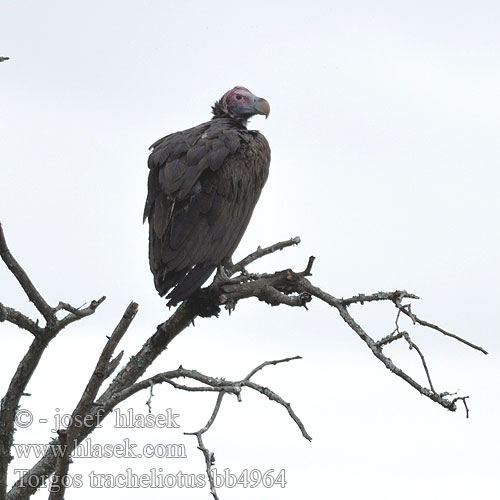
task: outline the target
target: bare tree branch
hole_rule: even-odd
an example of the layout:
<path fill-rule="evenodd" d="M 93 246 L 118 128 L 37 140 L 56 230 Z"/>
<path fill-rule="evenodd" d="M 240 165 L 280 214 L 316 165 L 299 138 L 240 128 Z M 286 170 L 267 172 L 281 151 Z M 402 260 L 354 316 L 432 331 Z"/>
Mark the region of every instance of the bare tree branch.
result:
<path fill-rule="evenodd" d="M 59 430 L 59 440 L 63 453 L 57 459 L 56 467 L 52 484 L 49 500 L 63 500 L 65 494 L 66 486 L 63 479 L 68 473 L 71 455 L 77 444 L 77 437 L 81 428 L 89 424 L 85 417 L 90 411 L 96 396 L 104 381 L 112 372 L 117 365 L 116 361 L 112 363 L 111 358 L 117 345 L 123 337 L 134 318 L 138 310 L 138 304 L 131 302 L 124 313 L 122 318 L 108 340 L 100 356 L 96 366 L 86 387 L 80 399 L 71 416 L 71 423 L 67 430 Z"/>
<path fill-rule="evenodd" d="M 61 320 L 57 319 L 55 310 L 51 308 L 35 287 L 24 270 L 12 255 L 7 245 L 1 222 L 0 225 L 0 256 L 10 271 L 15 277 L 25 292 L 29 300 L 33 302 L 46 321 L 46 326 L 42 328 L 35 322 L 16 310 L 0 305 L 0 319 L 8 321 L 33 334 L 35 337 L 27 352 L 19 364 L 0 405 L 0 499 L 5 498 L 7 487 L 7 475 L 9 465 L 13 458 L 11 452 L 15 427 L 15 418 L 21 397 L 26 393 L 26 388 L 45 350 L 53 338 L 69 323 L 79 318 L 73 315 L 69 315 Z M 93 301 L 89 307 L 82 311 L 82 317 L 92 314 L 104 299 L 104 297 L 97 301 Z"/>
<path fill-rule="evenodd" d="M 421 393 L 450 411 L 456 411 L 455 399 L 451 401 L 446 398 L 447 393 L 442 393 L 438 394 L 435 390 L 424 387 L 417 382 L 398 367 L 386 356 L 382 352 L 382 348 L 389 342 L 376 342 L 372 337 L 368 335 L 349 313 L 343 299 L 337 299 L 318 288 L 313 286 L 304 278 L 304 286 L 312 295 L 320 298 L 337 309 L 344 320 L 360 337 L 367 345 L 375 356 L 391 371 L 404 380 Z M 393 302 L 406 298 L 416 298 L 416 296 L 405 291 L 395 291 L 387 295 L 387 299 Z M 380 300 L 381 296 L 385 295 L 382 291 L 371 296 L 358 296 L 359 303 L 368 302 L 372 300 Z M 355 298 L 347 299 L 349 304 L 355 303 Z M 428 371 L 423 356 L 422 358 L 427 375 Z M 485 349 L 479 348 L 480 351 L 486 353 Z M 400 338 L 405 336 L 402 333 Z M 456 338 L 462 341 L 464 339 Z M 422 356 L 421 352 L 418 353 Z"/>
<path fill-rule="evenodd" d="M 241 388 L 248 387 L 253 389 L 285 407 L 290 415 L 301 431 L 303 436 L 310 441 L 312 439 L 306 431 L 304 426 L 300 420 L 292 410 L 290 404 L 285 402 L 281 397 L 269 389 L 250 381 L 251 377 L 267 366 L 288 362 L 293 360 L 302 359 L 300 356 L 295 356 L 278 360 L 266 361 L 255 368 L 243 379 L 236 381 L 232 381 L 221 378 L 216 378 L 202 374 L 195 370 L 190 370 L 180 367 L 176 370 L 161 373 L 132 385 L 114 396 L 113 401 L 114 405 L 128 398 L 139 391 L 149 388 L 153 385 L 160 384 L 164 382 L 168 383 L 178 389 L 194 392 L 221 392 L 235 394 L 240 402 L 241 400 Z M 186 378 L 197 381 L 206 385 L 196 387 L 179 384 L 172 380 L 178 378 Z"/>
<path fill-rule="evenodd" d="M 0 302 L 0 322 L 6 321 L 11 323 L 31 333 L 35 336 L 40 335 L 44 330 L 38 326 L 38 324 L 20 312 L 12 308 L 5 306 Z"/>
<path fill-rule="evenodd" d="M 53 325 L 57 319 L 54 312 L 35 287 L 26 273 L 12 255 L 7 246 L 2 226 L 0 222 L 0 256 L 6 265 L 22 287 L 28 298 L 36 307 L 45 319 L 48 325 Z"/>
<path fill-rule="evenodd" d="M 219 411 L 222 399 L 226 393 L 231 393 L 236 395 L 240 402 L 241 387 L 249 387 L 265 395 L 270 399 L 284 406 L 301 431 L 304 437 L 310 441 L 312 439 L 307 432 L 302 422 L 293 411 L 290 404 L 285 402 L 281 397 L 271 390 L 260 385 L 250 381 L 251 377 L 266 366 L 282 363 L 302 358 L 298 356 L 283 359 L 264 362 L 252 370 L 244 379 L 235 382 L 204 375 L 194 370 L 188 370 L 181 367 L 174 371 L 161 373 L 133 385 L 117 396 L 120 401 L 139 391 L 161 383 L 166 382 L 178 389 L 195 392 L 200 391 L 215 391 L 219 393 L 213 412 L 206 425 L 198 431 L 192 432 L 185 432 L 186 435 L 196 435 L 198 443 L 198 447 L 205 457 L 206 471 L 210 486 L 210 490 L 214 500 L 219 500 L 213 478 L 212 466 L 215 462 L 215 455 L 204 444 L 202 436 L 212 426 Z M 188 378 L 207 384 L 202 387 L 193 387 L 175 383 L 172 379 L 181 377 Z M 150 409 L 151 396 L 146 403 Z"/>
<path fill-rule="evenodd" d="M 113 409 L 121 400 L 116 396 L 123 390 L 134 384 L 137 380 L 177 335 L 192 323 L 196 315 L 187 304 L 183 302 L 169 319 L 158 326 L 156 331 L 146 342 L 137 354 L 133 356 L 115 377 L 103 394 L 99 397 L 88 413 L 84 417 L 89 424 L 79 429 L 75 445 L 80 444 Z M 52 440 L 47 448 L 45 455 L 13 485 L 7 496 L 7 500 L 17 500 L 28 498 L 36 491 L 55 470 L 57 459 L 52 445 L 58 444 L 58 440 Z M 36 487 L 31 489 L 30 485 L 35 483 Z M 44 480 L 37 481 L 37 477 Z"/>
<path fill-rule="evenodd" d="M 425 371 L 430 387 L 424 387 L 407 374 L 382 353 L 382 349 L 386 345 L 405 336 L 401 331 L 377 341 L 368 334 L 354 319 L 348 311 L 348 307 L 353 304 L 361 304 L 378 301 L 390 301 L 394 303 L 398 310 L 411 317 L 416 323 L 436 330 L 486 354 L 484 349 L 419 318 L 412 313 L 408 305 L 402 306 L 402 299 L 419 299 L 416 295 L 403 290 L 397 290 L 393 292 L 379 292 L 369 295 L 361 294 L 345 299 L 339 299 L 311 284 L 305 276 L 309 275 L 312 267 L 313 258 L 310 258 L 305 271 L 300 273 L 296 273 L 290 270 L 280 271 L 273 274 L 240 274 L 240 284 L 238 278 L 234 278 L 228 283 L 221 285 L 220 302 L 232 311 L 240 299 L 254 296 L 272 305 L 283 304 L 295 306 L 305 306 L 311 297 L 315 297 L 336 308 L 340 315 L 352 330 L 362 339 L 372 352 L 386 367 L 421 393 L 452 412 L 456 410 L 455 402 L 447 398 L 447 393 L 437 393 L 434 389 L 430 378 L 429 371 L 422 352 L 414 342 L 410 340 L 410 347 L 414 348 L 419 355 Z M 406 332 L 406 341 L 410 338 Z"/>
<path fill-rule="evenodd" d="M 58 456 L 56 467 L 50 489 L 49 500 L 64 500 L 65 486 L 64 478 L 68 476 L 71 459 L 69 448 L 71 447 L 71 441 L 69 440 L 68 431 L 61 429 L 57 431 L 58 435 L 58 443 L 57 445 L 62 452 L 62 456 Z"/>
<path fill-rule="evenodd" d="M 201 436 L 213 423 L 218 413 L 223 396 L 227 393 L 235 394 L 240 401 L 242 387 L 249 387 L 285 407 L 305 438 L 311 439 L 301 422 L 288 403 L 273 391 L 250 380 L 255 374 L 268 365 L 299 359 L 295 357 L 265 362 L 255 368 L 242 380 L 232 381 L 207 376 L 198 372 L 180 367 L 176 370 L 160 373 L 143 381 L 137 381 L 178 334 L 193 323 L 198 315 L 217 315 L 221 304 L 231 311 L 244 298 L 255 297 L 271 305 L 283 304 L 294 307 L 304 307 L 315 297 L 335 308 L 346 323 L 363 341 L 377 358 L 389 369 L 421 393 L 451 411 L 456 411 L 456 401 L 462 400 L 468 413 L 465 395 L 449 399 L 452 394 L 445 392 L 438 393 L 434 388 L 423 353 L 407 332 L 399 330 L 398 321 L 401 312 L 418 324 L 436 330 L 484 353 L 483 349 L 417 317 L 403 300 L 418 299 L 416 295 L 404 291 L 380 292 L 369 295 L 361 294 L 348 298 L 337 298 L 313 285 L 306 277 L 311 275 L 314 257 L 309 258 L 305 271 L 297 272 L 287 269 L 270 274 L 250 274 L 244 270 L 246 265 L 266 255 L 299 243 L 298 237 L 256 251 L 225 271 L 228 276 L 217 276 L 212 285 L 178 307 L 168 320 L 160 325 L 142 347 L 117 374 L 97 400 L 97 394 L 104 380 L 117 368 L 124 352 L 112 359 L 113 352 L 134 316 L 138 305 L 132 303 L 124 315 L 125 327 L 121 322 L 107 343 L 79 403 L 72 414 L 83 418 L 90 425 L 74 426 L 59 431 L 59 439 L 50 443 L 69 444 L 68 453 L 58 462 L 50 445 L 44 457 L 13 486 L 6 498 L 10 500 L 30 497 L 38 488 L 21 488 L 21 483 L 34 484 L 31 478 L 39 479 L 38 487 L 55 471 L 58 479 L 68 470 L 71 453 L 119 403 L 141 390 L 150 388 L 150 406 L 153 386 L 165 382 L 178 389 L 195 392 L 200 391 L 218 392 L 217 403 L 206 426 L 192 434 L 197 436 L 200 449 L 204 455 L 209 474 L 214 455 L 204 445 Z M 64 327 L 77 320 L 93 313 L 104 298 L 94 301 L 87 308 L 76 308 L 62 301 L 52 309 L 36 290 L 26 274 L 8 251 L 2 231 L 0 246 L 3 259 L 30 298 L 48 321 L 44 329 L 25 316 L 0 304 L 0 321 L 8 321 L 30 332 L 36 337 L 19 367 L 2 402 L 0 427 L 0 499 L 6 490 L 6 473 L 13 441 L 14 417 L 20 398 L 48 343 Z M 396 329 L 389 335 L 378 340 L 369 335 L 355 320 L 348 309 L 351 305 L 390 300 L 397 308 Z M 429 388 L 418 383 L 383 353 L 383 347 L 403 338 L 419 355 L 426 375 Z M 182 377 L 200 382 L 203 386 L 191 386 L 177 383 L 175 379 Z M 69 313 L 60 320 L 56 315 L 61 309 Z M 54 493 L 51 500 L 63 497 Z"/>

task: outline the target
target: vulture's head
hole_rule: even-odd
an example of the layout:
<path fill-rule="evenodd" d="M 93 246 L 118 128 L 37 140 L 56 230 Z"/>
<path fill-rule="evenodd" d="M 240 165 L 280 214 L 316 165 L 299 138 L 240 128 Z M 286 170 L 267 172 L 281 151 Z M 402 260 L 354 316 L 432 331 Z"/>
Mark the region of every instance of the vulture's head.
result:
<path fill-rule="evenodd" d="M 244 87 L 238 86 L 225 93 L 221 99 L 214 104 L 213 109 L 214 117 L 227 116 L 245 121 L 254 115 L 258 114 L 265 115 L 267 119 L 270 112 L 270 104 L 264 99 L 256 96 Z"/>

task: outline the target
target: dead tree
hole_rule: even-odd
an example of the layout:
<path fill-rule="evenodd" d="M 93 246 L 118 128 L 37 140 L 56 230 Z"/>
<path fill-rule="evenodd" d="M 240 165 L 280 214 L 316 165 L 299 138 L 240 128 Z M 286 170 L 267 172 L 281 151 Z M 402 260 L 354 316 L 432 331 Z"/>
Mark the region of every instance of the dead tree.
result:
<path fill-rule="evenodd" d="M 288 402 L 275 392 L 252 381 L 252 377 L 267 366 L 292 361 L 300 357 L 267 361 L 256 367 L 240 380 L 233 381 L 207 375 L 182 367 L 141 380 L 141 376 L 177 335 L 192 324 L 197 316 L 217 316 L 222 306 L 231 313 L 239 302 L 252 296 L 272 306 L 306 307 L 313 298 L 329 304 L 383 365 L 423 395 L 450 411 L 457 411 L 457 402 L 462 401 L 468 417 L 467 397 L 437 390 L 434 385 L 423 353 L 407 331 L 400 327 L 401 315 L 407 316 L 414 324 L 433 330 L 486 354 L 484 349 L 419 317 L 412 309 L 412 301 L 419 299 L 416 295 L 403 290 L 358 295 L 346 298 L 338 298 L 312 284 L 310 280 L 314 257 L 310 257 L 304 270 L 297 272 L 287 269 L 270 273 L 249 273 L 246 269 L 249 265 L 267 255 L 300 243 L 300 238 L 294 238 L 257 250 L 224 272 L 224 276 L 216 275 L 213 284 L 180 305 L 168 319 L 159 325 L 140 350 L 125 363 L 105 389 L 103 384 L 120 366 L 124 353 L 113 354 L 138 311 L 138 303 L 130 303 L 104 347 L 86 387 L 73 412 L 69 428 L 58 430 L 58 437 L 50 442 L 45 455 L 8 490 L 7 474 L 12 455 L 15 427 L 15 418 L 28 384 L 45 350 L 61 330 L 71 324 L 93 314 L 106 297 L 94 300 L 86 307 L 77 308 L 65 302 L 50 306 L 9 250 L 0 224 L 0 252 L 1 258 L 43 318 L 43 324 L 0 302 L 0 321 L 12 323 L 33 336 L 33 341 L 19 365 L 1 402 L 0 415 L 0 500 L 27 499 L 51 477 L 50 500 L 63 499 L 65 492 L 64 477 L 68 474 L 72 452 L 118 404 L 140 391 L 150 391 L 150 403 L 153 387 L 158 384 L 167 383 L 180 390 L 195 392 L 217 392 L 216 404 L 208 421 L 200 430 L 190 433 L 196 437 L 198 445 L 204 456 L 211 493 L 214 499 L 219 498 L 211 475 L 215 456 L 204 444 L 203 437 L 217 417 L 223 397 L 227 394 L 235 395 L 238 399 L 245 388 L 254 390 L 283 406 L 298 427 L 304 438 L 311 439 L 303 424 Z M 354 304 L 367 304 L 375 302 L 391 302 L 395 308 L 395 323 L 392 332 L 382 338 L 377 339 L 358 324 L 348 308 Z M 420 384 L 384 354 L 384 347 L 398 341 L 406 343 L 419 356 L 427 381 L 425 385 Z M 198 385 L 188 385 L 177 382 L 181 378 L 196 381 Z M 64 452 L 56 456 L 53 446 L 59 446 Z"/>

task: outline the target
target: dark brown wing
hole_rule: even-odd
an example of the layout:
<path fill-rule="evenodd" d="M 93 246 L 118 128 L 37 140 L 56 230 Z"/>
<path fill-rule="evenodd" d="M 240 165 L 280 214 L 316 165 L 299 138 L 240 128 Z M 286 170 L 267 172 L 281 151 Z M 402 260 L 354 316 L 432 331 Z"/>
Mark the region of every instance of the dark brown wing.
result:
<path fill-rule="evenodd" d="M 150 266 L 155 278 L 155 286 L 162 297 L 175 285 L 170 295 L 172 306 L 188 297 L 205 282 L 216 267 L 231 256 L 242 237 L 267 178 L 270 159 L 270 150 L 267 142 L 261 134 L 234 125 L 232 119 L 220 118 L 191 129 L 168 136 L 154 144 L 149 160 L 150 173 L 148 184 L 148 195 L 144 216 L 150 220 Z"/>

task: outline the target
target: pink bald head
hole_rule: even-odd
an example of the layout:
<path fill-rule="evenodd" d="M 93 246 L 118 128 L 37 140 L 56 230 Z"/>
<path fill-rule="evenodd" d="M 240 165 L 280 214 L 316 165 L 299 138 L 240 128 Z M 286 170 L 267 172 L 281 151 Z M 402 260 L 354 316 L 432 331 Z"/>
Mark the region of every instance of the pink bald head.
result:
<path fill-rule="evenodd" d="M 268 116 L 270 112 L 270 104 L 264 99 L 256 96 L 245 87 L 237 86 L 224 94 L 222 98 L 218 103 L 223 113 L 237 119 L 243 119 L 245 120 L 256 114 Z"/>

